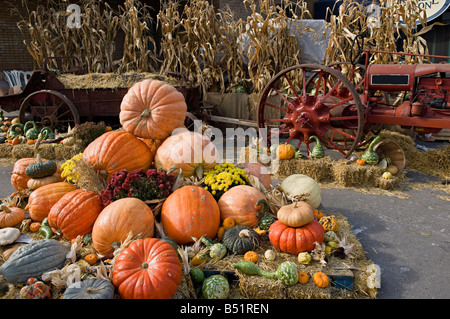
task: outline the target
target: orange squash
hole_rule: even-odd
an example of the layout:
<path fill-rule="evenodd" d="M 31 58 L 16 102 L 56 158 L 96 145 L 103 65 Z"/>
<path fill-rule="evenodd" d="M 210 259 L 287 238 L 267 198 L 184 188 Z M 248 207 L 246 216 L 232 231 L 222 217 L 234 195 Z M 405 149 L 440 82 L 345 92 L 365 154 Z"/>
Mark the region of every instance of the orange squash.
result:
<path fill-rule="evenodd" d="M 109 180 L 115 172 L 125 169 L 130 172 L 139 169 L 148 169 L 153 161 L 152 153 L 146 144 L 130 133 L 122 131 L 111 131 L 103 134 L 87 146 L 83 153 L 83 159 L 92 165 L 100 174 L 105 180 Z"/>
<path fill-rule="evenodd" d="M 281 144 L 277 146 L 276 152 L 277 158 L 282 159 L 292 159 L 295 155 L 295 148 L 290 144 Z"/>
<path fill-rule="evenodd" d="M 0 208 L 0 228 L 13 227 L 21 223 L 24 219 L 24 211 L 22 208 L 11 206 L 13 207 L 9 207 L 5 205 L 1 205 Z"/>
<path fill-rule="evenodd" d="M 330 281 L 329 277 L 324 273 L 322 272 L 317 272 L 313 274 L 313 281 L 317 286 L 321 288 L 325 288 L 329 286 Z"/>
<path fill-rule="evenodd" d="M 219 162 L 219 153 L 216 147 L 207 137 L 200 133 L 189 131 L 186 129 L 177 129 L 176 133 L 167 138 L 158 149 L 155 156 L 155 168 L 167 171 L 174 165 L 181 169 L 185 177 L 194 176 L 199 176 L 203 177 L 203 172 L 213 169 L 215 165 Z M 178 170 L 174 171 L 175 175 L 178 171 Z"/>
<path fill-rule="evenodd" d="M 75 185 L 65 182 L 57 182 L 59 183 L 54 183 L 43 186 L 33 191 L 29 197 L 28 202 L 28 208 L 30 216 L 33 221 L 37 221 L 42 222 L 48 215 L 53 205 L 57 203 L 65 194 L 76 189 Z"/>
<path fill-rule="evenodd" d="M 202 187 L 190 186 L 184 186 L 173 192 L 165 201 L 161 210 L 161 223 L 166 233 L 167 237 L 171 238 L 179 244 L 188 244 L 194 241 L 192 237 L 199 239 L 203 236 L 212 239 L 216 237 L 220 224 L 220 214 L 218 204 L 212 195 Z"/>
<path fill-rule="evenodd" d="M 82 236 L 91 232 L 94 223 L 102 209 L 101 202 L 98 195 L 95 192 L 78 189 L 67 193 L 52 207 L 48 215 L 48 221 L 50 226 L 57 232 L 62 233 L 63 237 L 69 240 L 75 238 L 79 235 Z"/>
<path fill-rule="evenodd" d="M 257 207 L 255 207 L 256 202 L 261 199 L 265 199 L 265 196 L 260 191 L 253 187 L 246 185 L 239 185 L 233 187 L 221 196 L 218 202 L 220 212 L 220 216 L 222 221 L 229 217 L 233 218 L 237 225 L 243 225 L 252 228 L 257 227 L 260 218 Z"/>
<path fill-rule="evenodd" d="M 155 222 L 153 212 L 143 201 L 136 198 L 123 198 L 113 202 L 104 208 L 94 223 L 92 230 L 92 241 L 95 249 L 99 254 L 104 255 L 112 253 L 128 236 L 131 232 L 133 238 L 140 234 L 140 238 L 146 238 L 153 237 Z"/>
<path fill-rule="evenodd" d="M 147 79 L 133 85 L 124 96 L 121 103 L 119 116 L 120 122 L 125 131 L 133 134 L 138 137 L 156 140 L 162 140 L 168 137 L 174 129 L 183 126 L 186 116 L 187 107 L 184 96 L 173 86 L 162 81 Z"/>
<path fill-rule="evenodd" d="M 298 282 L 301 284 L 306 284 L 309 280 L 309 274 L 305 272 L 300 272 L 302 271 L 298 272 Z"/>

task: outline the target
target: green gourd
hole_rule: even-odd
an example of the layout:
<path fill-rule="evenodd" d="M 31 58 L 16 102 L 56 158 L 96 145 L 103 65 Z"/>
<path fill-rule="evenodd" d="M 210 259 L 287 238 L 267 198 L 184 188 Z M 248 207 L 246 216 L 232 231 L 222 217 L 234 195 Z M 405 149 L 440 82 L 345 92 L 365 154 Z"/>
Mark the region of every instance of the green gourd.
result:
<path fill-rule="evenodd" d="M 203 236 L 201 238 L 202 243 L 204 243 L 209 249 L 211 258 L 218 260 L 222 259 L 227 253 L 227 249 L 225 245 L 221 243 L 214 243 L 209 239 Z"/>
<path fill-rule="evenodd" d="M 42 221 L 41 226 L 39 229 L 39 232 L 43 237 L 44 235 L 45 239 L 49 239 L 53 236 L 53 232 L 51 227 L 49 225 L 48 221 L 48 217 L 47 217 Z"/>
<path fill-rule="evenodd" d="M 194 282 L 201 283 L 205 280 L 205 276 L 203 271 L 201 269 L 197 268 L 192 268 L 189 273 L 191 277 L 191 278 Z"/>
<path fill-rule="evenodd" d="M 276 220 L 273 216 L 270 215 L 269 211 L 269 207 L 267 201 L 264 199 L 260 199 L 256 204 L 256 206 L 264 205 L 263 214 L 263 215 L 260 219 L 258 225 L 262 230 L 268 230 L 270 227 Z"/>
<path fill-rule="evenodd" d="M 316 143 L 311 152 L 311 157 L 316 158 L 322 158 L 325 156 L 323 148 L 318 137 L 313 135 L 314 136 L 310 136 L 309 141 L 315 140 Z"/>
<path fill-rule="evenodd" d="M 258 234 L 251 228 L 247 226 L 243 225 L 236 225 L 236 226 L 226 229 L 223 234 L 222 240 L 223 244 L 227 247 L 227 250 L 234 254 L 239 255 L 244 255 L 247 251 L 254 250 L 259 245 Z"/>
<path fill-rule="evenodd" d="M 24 129 L 24 125 L 20 123 L 16 123 L 12 125 L 11 125 L 8 132 L 8 136 L 11 138 L 17 137 L 23 135 Z"/>
<path fill-rule="evenodd" d="M 269 272 L 265 271 L 252 262 L 243 260 L 238 262 L 234 264 L 234 268 L 239 270 L 248 275 L 258 275 L 270 279 L 276 279 L 280 280 L 283 284 L 288 285 L 295 285 L 298 281 L 298 271 L 296 266 L 294 262 L 290 261 L 285 261 L 280 264 L 275 272 Z"/>
<path fill-rule="evenodd" d="M 28 139 L 33 140 L 37 139 L 39 134 L 39 129 L 38 131 L 37 126 L 34 121 L 29 121 L 25 123 L 24 128 L 25 137 Z"/>
<path fill-rule="evenodd" d="M 39 153 L 36 157 L 36 163 L 33 163 L 27 166 L 25 170 L 25 173 L 28 177 L 33 178 L 41 178 L 45 177 L 50 176 L 56 173 L 57 169 L 57 164 L 52 160 L 48 160 L 42 161 L 42 159 Z"/>
<path fill-rule="evenodd" d="M 43 140 L 50 139 L 54 139 L 55 137 L 55 136 L 51 128 L 49 127 L 45 127 L 43 128 L 42 128 L 38 136 L 39 139 Z"/>
<path fill-rule="evenodd" d="M 364 160 L 366 164 L 372 165 L 376 165 L 378 163 L 379 159 L 378 153 L 373 150 L 374 146 L 378 143 L 381 138 L 378 134 L 369 145 L 368 147 L 361 156 L 361 160 L 362 158 Z"/>
<path fill-rule="evenodd" d="M 204 280 L 202 286 L 202 294 L 205 299 L 227 299 L 229 296 L 229 284 L 227 280 L 224 276 L 220 275 L 212 275 Z"/>

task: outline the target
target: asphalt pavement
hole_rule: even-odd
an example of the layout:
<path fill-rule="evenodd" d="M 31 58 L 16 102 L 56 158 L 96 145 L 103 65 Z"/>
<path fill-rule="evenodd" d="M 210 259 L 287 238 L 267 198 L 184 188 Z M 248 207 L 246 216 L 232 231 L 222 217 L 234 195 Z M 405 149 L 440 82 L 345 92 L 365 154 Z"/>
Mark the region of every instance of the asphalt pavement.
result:
<path fill-rule="evenodd" d="M 450 256 L 450 193 L 425 186 L 419 188 L 414 186 L 422 185 L 427 181 L 433 181 L 440 182 L 436 178 L 411 171 L 407 171 L 406 175 L 409 180 L 408 186 L 401 190 L 405 196 L 394 196 L 366 193 L 353 189 L 322 188 L 322 205 L 327 213 L 339 213 L 347 217 L 358 239 L 361 243 L 366 253 L 366 258 L 381 267 L 381 287 L 376 299 L 450 299 L 450 278 L 449 274 Z M 10 183 L 10 174 L 12 167 L 0 167 L 0 198 L 4 198 L 14 191 Z M 427 143 L 428 147 L 437 147 L 436 143 Z"/>

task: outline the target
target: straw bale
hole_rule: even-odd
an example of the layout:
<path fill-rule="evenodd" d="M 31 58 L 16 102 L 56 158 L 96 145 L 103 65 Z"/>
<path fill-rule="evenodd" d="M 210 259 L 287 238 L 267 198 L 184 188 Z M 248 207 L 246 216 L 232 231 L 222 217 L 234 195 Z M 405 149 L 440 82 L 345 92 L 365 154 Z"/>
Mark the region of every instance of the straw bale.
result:
<path fill-rule="evenodd" d="M 0 158 L 10 157 L 12 151 L 13 145 L 12 145 L 8 143 L 4 143 L 0 144 Z"/>
<path fill-rule="evenodd" d="M 34 145 L 20 144 L 13 146 L 11 153 L 11 156 L 16 159 L 27 158 L 35 157 L 35 150 Z"/>
<path fill-rule="evenodd" d="M 56 159 L 55 149 L 55 145 L 53 144 L 40 144 L 37 151 L 42 156 L 40 157 L 45 158 L 49 160 L 53 160 Z M 34 144 L 32 147 L 35 152 Z"/>
<path fill-rule="evenodd" d="M 274 177 L 282 179 L 294 174 L 303 174 L 308 176 L 319 182 L 325 181 L 329 181 L 333 179 L 333 175 L 332 171 L 333 163 L 332 159 L 328 156 L 320 159 L 308 159 L 310 158 L 301 159 L 279 160 L 279 167 L 277 171 L 278 172 L 274 172 Z"/>
<path fill-rule="evenodd" d="M 337 183 L 347 187 L 350 186 L 356 186 L 360 185 L 369 186 L 377 186 L 377 180 L 382 174 L 384 170 L 380 167 L 376 165 L 364 165 L 362 166 L 355 163 L 347 164 L 345 158 L 335 162 L 333 166 L 333 175 L 334 179 Z"/>
<path fill-rule="evenodd" d="M 54 148 L 55 152 L 55 159 L 62 160 L 66 161 L 70 159 L 74 156 L 84 151 L 84 147 L 81 144 L 77 143 L 75 145 L 69 146 L 63 145 L 59 145 Z"/>

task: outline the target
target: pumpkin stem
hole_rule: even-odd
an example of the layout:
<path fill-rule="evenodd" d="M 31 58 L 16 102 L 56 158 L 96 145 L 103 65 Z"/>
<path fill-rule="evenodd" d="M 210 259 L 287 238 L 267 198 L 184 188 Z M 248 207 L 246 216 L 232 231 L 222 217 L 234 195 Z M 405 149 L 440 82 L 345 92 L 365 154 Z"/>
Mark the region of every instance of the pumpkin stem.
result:
<path fill-rule="evenodd" d="M 147 269 L 149 265 L 148 264 L 147 262 L 143 262 L 141 265 L 142 270 L 143 269 Z"/>
<path fill-rule="evenodd" d="M 195 170 L 194 174 L 197 178 L 201 179 L 203 176 L 204 170 L 202 165 L 200 165 L 196 167 Z"/>
<path fill-rule="evenodd" d="M 36 163 L 40 164 L 41 162 L 42 164 L 42 159 L 39 153 L 38 153 L 36 157 Z"/>
<path fill-rule="evenodd" d="M 251 234 L 249 230 L 248 229 L 244 229 L 239 232 L 239 236 L 240 238 L 247 237 L 251 237 Z"/>
<path fill-rule="evenodd" d="M 141 114 L 140 117 L 143 118 L 147 119 L 151 117 L 151 112 L 150 110 L 146 108 Z"/>
<path fill-rule="evenodd" d="M 1 205 L 0 207 L 3 212 L 7 213 L 11 213 L 11 210 L 5 205 Z"/>

